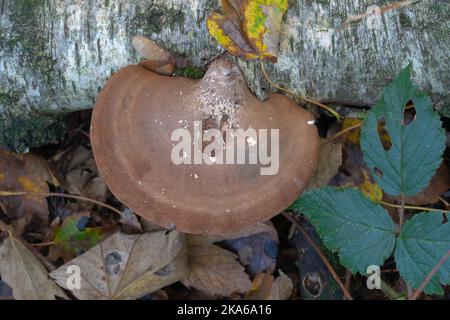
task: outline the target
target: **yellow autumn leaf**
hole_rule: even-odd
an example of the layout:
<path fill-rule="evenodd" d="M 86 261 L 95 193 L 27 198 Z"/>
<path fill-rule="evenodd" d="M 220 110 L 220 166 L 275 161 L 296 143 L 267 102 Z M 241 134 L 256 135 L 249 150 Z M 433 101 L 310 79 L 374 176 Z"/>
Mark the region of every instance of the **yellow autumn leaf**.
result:
<path fill-rule="evenodd" d="M 350 131 L 345 134 L 345 140 L 356 145 L 359 145 L 361 129 L 360 127 L 357 128 Z M 362 124 L 362 120 L 357 118 L 345 118 L 342 122 L 342 131 L 346 130 L 352 127 Z"/>
<path fill-rule="evenodd" d="M 352 143 L 356 145 L 360 145 L 361 128 L 363 120 L 356 118 L 345 118 L 342 122 L 342 127 L 341 131 L 350 130 L 346 132 L 344 138 L 346 142 Z M 390 148 L 391 142 L 389 135 L 386 130 L 383 123 L 378 123 L 378 130 L 380 138 L 382 143 L 385 148 Z"/>
<path fill-rule="evenodd" d="M 363 175 L 364 179 L 363 182 L 360 187 L 365 196 L 372 200 L 373 202 L 378 203 L 382 201 L 383 196 L 383 192 L 376 182 L 372 182 L 370 178 L 370 176 L 366 170 L 362 170 Z"/>
<path fill-rule="evenodd" d="M 279 37 L 283 15 L 288 9 L 288 0 L 249 0 L 245 2 L 244 9 L 244 21 L 243 28 L 250 42 L 255 48 L 259 54 L 261 60 L 268 60 L 276 62 L 277 56 Z"/>
<path fill-rule="evenodd" d="M 238 41 L 241 43 L 241 47 L 238 46 L 235 40 L 228 36 L 224 29 L 228 28 L 232 34 L 238 37 L 239 30 L 232 31 L 230 28 L 235 29 L 235 25 L 228 23 L 227 17 L 216 13 L 210 16 L 207 21 L 207 26 L 210 33 L 222 47 L 223 47 L 231 54 L 235 56 L 240 57 L 246 60 L 250 60 L 258 58 L 257 54 L 253 52 L 250 46 L 244 46 L 245 41 Z"/>
<path fill-rule="evenodd" d="M 207 19 L 207 26 L 210 33 L 218 42 L 222 46 L 226 49 L 233 55 L 240 57 L 246 60 L 260 59 L 275 62 L 277 61 L 278 46 L 283 16 L 288 8 L 288 0 L 222 0 L 222 5 L 225 15 L 214 13 Z"/>

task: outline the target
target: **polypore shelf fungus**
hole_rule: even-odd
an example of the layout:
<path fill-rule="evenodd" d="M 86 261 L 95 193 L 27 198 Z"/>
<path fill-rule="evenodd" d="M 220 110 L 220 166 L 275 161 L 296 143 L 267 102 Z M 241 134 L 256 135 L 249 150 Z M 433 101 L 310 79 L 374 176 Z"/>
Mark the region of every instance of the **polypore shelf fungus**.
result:
<path fill-rule="evenodd" d="M 114 195 L 138 214 L 159 225 L 188 233 L 221 235 L 233 233 L 269 219 L 288 207 L 305 188 L 316 168 L 319 146 L 319 139 L 312 114 L 296 105 L 290 98 L 275 93 L 266 102 L 260 102 L 249 90 L 237 66 L 224 56 L 212 62 L 203 79 L 199 80 L 161 75 L 171 73 L 175 60 L 161 51 L 157 51 L 157 64 L 146 61 L 139 65 L 127 66 L 112 76 L 99 95 L 92 117 L 91 138 L 96 162 L 103 177 Z M 147 48 L 161 49 L 147 39 L 135 38 L 133 42 L 137 50 L 147 59 L 151 58 Z"/>

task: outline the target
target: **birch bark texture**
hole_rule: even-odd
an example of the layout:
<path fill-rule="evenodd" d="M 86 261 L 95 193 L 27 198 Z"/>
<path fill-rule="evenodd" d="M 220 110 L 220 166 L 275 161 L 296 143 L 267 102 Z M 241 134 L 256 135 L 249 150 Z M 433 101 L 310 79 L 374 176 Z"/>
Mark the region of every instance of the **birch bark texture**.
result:
<path fill-rule="evenodd" d="M 140 61 L 130 44 L 133 35 L 144 35 L 164 46 L 175 55 L 186 58 L 190 65 L 203 68 L 223 51 L 208 34 L 205 21 L 209 14 L 220 7 L 217 0 L 0 0 L 0 145 L 16 149 L 39 145 L 57 140 L 63 131 L 60 116 L 72 111 L 90 108 L 94 105 L 98 92 L 111 74 L 122 67 Z M 389 1 L 373 0 L 342 1 L 338 0 L 291 0 L 283 25 L 278 63 L 268 66 L 271 77 L 282 85 L 299 93 L 326 102 L 354 106 L 372 106 L 379 97 L 382 89 L 408 63 L 412 64 L 414 81 L 432 96 L 436 108 L 450 117 L 450 0 Z M 268 87 L 261 74 L 258 62 L 238 61 L 250 88 L 261 98 L 265 97 Z"/>

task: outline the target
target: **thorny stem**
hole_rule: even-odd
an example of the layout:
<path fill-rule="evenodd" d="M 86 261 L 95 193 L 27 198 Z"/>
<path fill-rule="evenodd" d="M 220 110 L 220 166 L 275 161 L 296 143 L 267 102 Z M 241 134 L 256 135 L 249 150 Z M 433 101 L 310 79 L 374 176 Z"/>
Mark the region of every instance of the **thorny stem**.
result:
<path fill-rule="evenodd" d="M 89 202 L 108 209 L 122 216 L 122 212 L 115 208 L 109 205 L 96 200 L 85 197 L 61 193 L 56 193 L 34 192 L 18 192 L 0 191 L 0 197 L 17 196 L 32 195 L 36 196 L 49 197 L 60 197 L 74 199 Z"/>
<path fill-rule="evenodd" d="M 263 61 L 261 60 L 260 59 L 260 64 L 263 75 L 267 82 L 275 88 L 288 94 L 294 96 L 303 101 L 309 103 L 313 104 L 317 106 L 326 110 L 339 120 L 341 120 L 341 117 L 338 112 L 323 104 L 316 100 L 301 96 L 290 90 L 284 88 L 280 86 L 271 80 L 269 77 Z"/>
<path fill-rule="evenodd" d="M 443 265 L 450 256 L 450 249 L 446 254 L 433 268 L 424 280 L 419 287 L 409 298 L 409 300 L 416 300 L 420 295 L 424 289 L 431 280 L 433 277 L 437 272 Z"/>
<path fill-rule="evenodd" d="M 319 256 L 341 289 L 343 293 L 347 300 L 353 300 L 353 298 L 337 274 L 337 273 L 327 258 L 322 252 L 320 248 L 314 241 L 306 231 L 292 215 L 288 213 L 282 213 L 282 215 L 296 226 L 296 227 L 310 244 Z"/>

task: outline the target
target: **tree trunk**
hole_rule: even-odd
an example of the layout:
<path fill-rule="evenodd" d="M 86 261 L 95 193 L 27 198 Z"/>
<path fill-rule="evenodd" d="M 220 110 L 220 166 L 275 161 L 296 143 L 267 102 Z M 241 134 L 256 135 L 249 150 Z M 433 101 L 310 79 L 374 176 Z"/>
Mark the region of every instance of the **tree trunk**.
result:
<path fill-rule="evenodd" d="M 166 47 L 174 54 L 185 57 L 191 65 L 204 67 L 222 51 L 208 34 L 205 24 L 206 17 L 219 7 L 217 0 L 94 0 L 87 1 L 67 0 L 0 0 L 0 144 L 18 148 L 33 146 L 52 141 L 59 135 L 61 122 L 55 122 L 55 115 L 92 107 L 99 90 L 111 73 L 126 65 L 136 63 L 139 59 L 131 47 L 130 38 L 134 35 L 145 35 Z M 290 0 L 290 8 L 284 20 L 278 63 L 268 67 L 273 80 L 297 92 L 323 101 L 356 106 L 370 106 L 376 101 L 382 88 L 408 63 L 412 62 L 414 79 L 421 88 L 431 94 L 437 108 L 450 115 L 450 3 L 446 0 L 403 1 L 400 5 L 384 6 L 395 2 L 368 0 L 351 1 L 331 0 Z M 248 83 L 258 96 L 263 97 L 266 84 L 263 80 L 257 63 L 239 61 Z M 383 13 L 357 17 L 374 5 L 379 5 Z"/>

